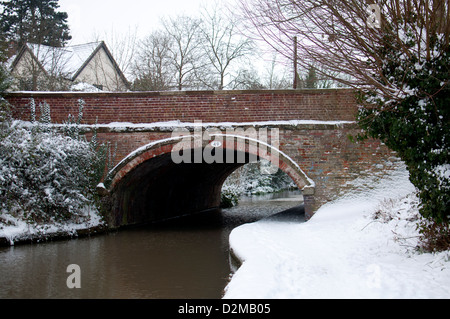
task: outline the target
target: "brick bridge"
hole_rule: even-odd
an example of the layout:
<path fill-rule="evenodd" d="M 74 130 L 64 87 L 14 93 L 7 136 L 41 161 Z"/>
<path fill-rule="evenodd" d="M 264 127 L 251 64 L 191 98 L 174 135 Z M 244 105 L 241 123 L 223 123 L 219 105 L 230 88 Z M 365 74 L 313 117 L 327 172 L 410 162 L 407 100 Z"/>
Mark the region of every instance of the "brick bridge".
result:
<path fill-rule="evenodd" d="M 219 207 L 221 186 L 225 180 L 234 170 L 252 160 L 265 158 L 288 174 L 302 191 L 307 219 L 322 205 L 348 189 L 351 181 L 363 174 L 382 171 L 388 168 L 396 155 L 377 140 L 369 140 L 362 143 L 352 143 L 347 135 L 356 135 L 359 130 L 354 122 L 357 106 L 353 90 L 344 89 L 323 89 L 317 90 L 207 91 L 181 92 L 75 93 L 70 92 L 58 93 L 19 92 L 7 94 L 6 99 L 11 103 L 14 117 L 25 120 L 30 120 L 29 99 L 35 98 L 36 105 L 45 100 L 51 107 L 52 123 L 61 123 L 67 119 L 68 114 L 77 115 L 79 98 L 85 101 L 83 121 L 89 138 L 93 134 L 88 131 L 96 124 L 98 141 L 117 145 L 115 166 L 105 177 L 110 226 L 114 227 L 164 219 Z"/>

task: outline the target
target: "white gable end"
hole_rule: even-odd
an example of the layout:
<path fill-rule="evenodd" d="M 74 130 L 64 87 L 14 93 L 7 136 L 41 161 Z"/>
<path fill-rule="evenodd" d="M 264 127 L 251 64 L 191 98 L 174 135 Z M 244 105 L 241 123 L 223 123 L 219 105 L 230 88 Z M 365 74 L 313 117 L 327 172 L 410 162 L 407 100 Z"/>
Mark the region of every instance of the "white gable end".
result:
<path fill-rule="evenodd" d="M 89 83 L 103 90 L 110 91 L 121 91 L 126 90 L 126 85 L 117 70 L 115 66 L 109 57 L 107 53 L 103 47 L 101 47 L 82 69 L 76 76 L 73 80 L 76 82 L 84 82 Z"/>

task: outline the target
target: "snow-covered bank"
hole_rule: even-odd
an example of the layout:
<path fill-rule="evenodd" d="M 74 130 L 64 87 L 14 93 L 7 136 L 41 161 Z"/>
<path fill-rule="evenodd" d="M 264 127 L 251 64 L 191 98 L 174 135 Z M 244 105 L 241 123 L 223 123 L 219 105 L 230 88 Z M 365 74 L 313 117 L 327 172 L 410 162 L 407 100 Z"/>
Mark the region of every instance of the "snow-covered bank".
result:
<path fill-rule="evenodd" d="M 403 166 L 375 184 L 360 180 L 361 187 L 357 193 L 346 195 L 324 206 L 306 223 L 276 221 L 270 219 L 240 226 L 230 234 L 230 245 L 235 255 L 242 261 L 242 265 L 233 276 L 226 289 L 224 298 L 426 298 L 450 298 L 450 251 L 434 254 L 421 254 L 415 249 L 418 239 L 418 232 L 415 225 L 418 214 L 413 185 L 409 182 L 407 170 Z"/>
<path fill-rule="evenodd" d="M 23 242 L 37 242 L 44 241 L 55 238 L 65 238 L 76 237 L 91 234 L 98 232 L 104 228 L 104 223 L 101 217 L 95 209 L 85 211 L 85 217 L 83 222 L 57 222 L 49 224 L 31 224 L 5 213 L 0 215 L 0 246 L 5 245 L 12 245 Z"/>

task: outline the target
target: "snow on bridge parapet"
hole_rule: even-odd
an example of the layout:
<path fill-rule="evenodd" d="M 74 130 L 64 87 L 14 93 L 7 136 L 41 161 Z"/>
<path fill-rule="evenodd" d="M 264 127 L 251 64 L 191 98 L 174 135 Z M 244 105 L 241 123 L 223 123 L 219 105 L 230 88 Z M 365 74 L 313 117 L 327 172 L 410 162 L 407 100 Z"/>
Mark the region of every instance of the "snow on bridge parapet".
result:
<path fill-rule="evenodd" d="M 179 128 L 183 128 L 192 131 L 199 126 L 203 129 L 216 128 L 222 130 L 246 127 L 253 127 L 256 129 L 264 127 L 270 128 L 271 127 L 292 129 L 300 127 L 304 129 L 338 129 L 344 127 L 356 127 L 356 121 L 328 121 L 306 120 L 290 120 L 288 121 L 272 121 L 250 122 L 216 122 L 204 123 L 200 121 L 194 122 L 188 122 L 174 121 L 150 123 L 140 123 L 118 122 L 105 124 L 81 125 L 80 128 L 88 132 L 94 129 L 98 131 L 107 132 L 113 132 L 117 133 L 122 132 L 166 131 L 170 131 L 171 132 Z"/>

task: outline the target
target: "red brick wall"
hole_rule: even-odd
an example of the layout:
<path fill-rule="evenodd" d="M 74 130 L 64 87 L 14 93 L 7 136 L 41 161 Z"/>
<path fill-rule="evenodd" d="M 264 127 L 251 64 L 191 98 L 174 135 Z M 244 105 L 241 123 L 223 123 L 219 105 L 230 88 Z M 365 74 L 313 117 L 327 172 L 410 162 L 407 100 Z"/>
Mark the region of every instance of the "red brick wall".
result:
<path fill-rule="evenodd" d="M 279 149 L 290 157 L 293 161 L 297 163 L 305 174 L 315 182 L 314 206 L 313 210 L 333 199 L 341 192 L 351 191 L 353 186 L 347 183 L 365 174 L 381 174 L 392 167 L 393 163 L 397 162 L 396 154 L 377 140 L 369 140 L 363 143 L 354 143 L 349 140 L 348 135 L 356 135 L 359 131 L 357 124 L 331 125 L 317 124 L 313 125 L 303 124 L 289 127 L 279 126 Z M 155 141 L 171 137 L 171 131 L 137 131 L 130 130 L 126 132 L 114 133 L 104 128 L 99 130 L 98 139 L 102 142 L 108 142 L 114 146 L 117 142 L 117 154 L 116 163 L 140 147 Z"/>
<path fill-rule="evenodd" d="M 35 98 L 37 114 L 39 109 L 38 105 L 45 100 L 51 107 L 52 122 L 59 123 L 67 119 L 68 114 L 78 115 L 78 101 L 81 97 L 85 102 L 84 123 L 93 125 L 98 117 L 98 124 L 116 122 L 147 123 L 178 120 L 184 122 L 192 122 L 199 120 L 205 122 L 245 122 L 295 120 L 354 121 L 357 107 L 353 90 L 340 89 L 338 90 L 298 90 L 264 91 L 143 92 L 121 93 L 10 93 L 5 98 L 12 104 L 13 116 L 25 120 L 30 119 L 29 103 L 31 98 Z M 351 143 L 347 135 L 356 135 L 359 129 L 353 124 L 338 125 L 324 124 L 304 124 L 295 126 L 279 125 L 280 150 L 292 158 L 315 183 L 314 205 L 315 209 L 348 188 L 347 183 L 363 174 L 379 173 L 388 168 L 395 159 L 395 154 L 377 140 L 370 140 L 362 144 Z M 116 163 L 138 148 L 156 140 L 164 139 L 171 136 L 170 130 L 128 130 L 120 133 L 103 126 L 98 132 L 98 139 L 103 142 L 110 142 L 113 147 L 117 142 L 117 154 Z"/>
<path fill-rule="evenodd" d="M 52 122 L 59 123 L 67 119 L 68 114 L 78 115 L 78 101 L 81 97 L 85 102 L 84 123 L 93 124 L 98 117 L 98 123 L 124 122 L 139 123 L 147 123 L 177 120 L 191 122 L 198 120 L 205 122 L 243 122 L 289 120 L 353 121 L 357 108 L 353 90 L 344 89 L 326 89 L 324 90 L 273 90 L 251 91 L 229 91 L 151 92 L 101 93 L 75 93 L 69 92 L 57 93 L 21 92 L 7 94 L 6 98 L 13 106 L 13 115 L 17 118 L 29 120 L 30 116 L 29 103 L 31 98 L 35 98 L 37 113 L 39 103 L 46 101 L 51 107 Z"/>

